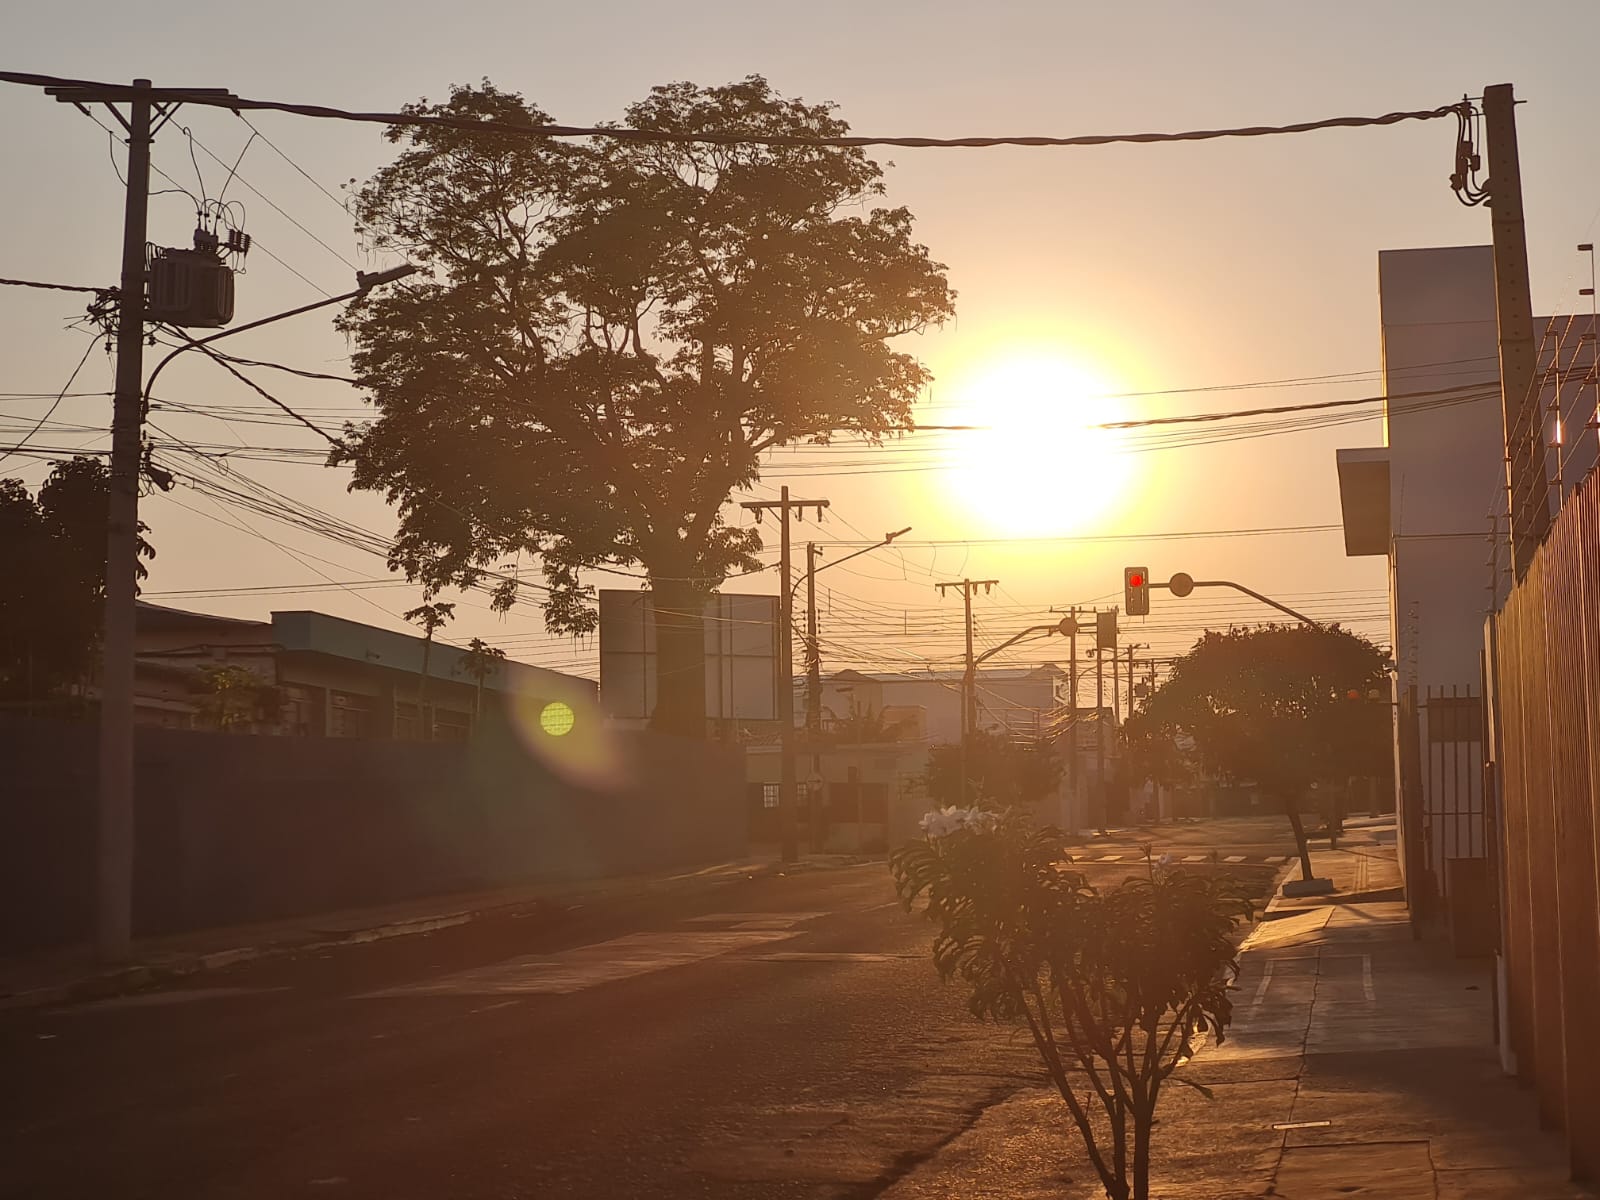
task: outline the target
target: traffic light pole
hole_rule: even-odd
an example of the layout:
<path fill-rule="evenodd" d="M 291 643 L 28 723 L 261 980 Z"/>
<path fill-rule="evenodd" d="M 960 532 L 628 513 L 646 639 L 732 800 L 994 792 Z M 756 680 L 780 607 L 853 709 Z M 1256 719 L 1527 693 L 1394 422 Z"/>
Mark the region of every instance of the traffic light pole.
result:
<path fill-rule="evenodd" d="M 1187 596 L 1193 589 L 1217 587 L 1228 588 L 1249 596 L 1312 627 L 1320 627 L 1321 623 L 1263 594 L 1236 582 L 1221 580 L 1195 580 L 1181 573 L 1165 583 L 1149 582 L 1148 587 L 1170 590 L 1177 597 Z"/>

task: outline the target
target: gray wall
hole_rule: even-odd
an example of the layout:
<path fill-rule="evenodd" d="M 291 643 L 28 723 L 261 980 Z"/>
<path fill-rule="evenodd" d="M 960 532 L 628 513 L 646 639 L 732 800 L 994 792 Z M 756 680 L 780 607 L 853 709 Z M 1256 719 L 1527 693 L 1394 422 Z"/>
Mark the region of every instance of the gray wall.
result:
<path fill-rule="evenodd" d="M 481 738 L 464 746 L 311 738 L 261 737 L 143 728 L 137 732 L 135 930 L 141 936 L 305 914 L 527 881 L 588 879 L 727 860 L 743 855 L 748 847 L 742 760 L 724 749 L 642 733 L 608 734 L 584 751 L 607 769 L 573 773 L 537 751 L 549 745 L 488 724 Z M 0 953 L 80 940 L 92 934 L 96 731 L 90 724 L 0 722 Z"/>

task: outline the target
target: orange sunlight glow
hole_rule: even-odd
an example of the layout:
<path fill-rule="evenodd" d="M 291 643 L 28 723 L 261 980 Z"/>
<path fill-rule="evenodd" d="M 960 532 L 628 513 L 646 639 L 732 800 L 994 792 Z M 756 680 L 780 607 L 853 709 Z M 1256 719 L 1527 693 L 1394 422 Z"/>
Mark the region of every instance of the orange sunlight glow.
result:
<path fill-rule="evenodd" d="M 1133 465 L 1122 449 L 1123 433 L 1096 428 L 1098 424 L 1127 418 L 1127 409 L 1105 380 L 1065 356 L 1044 352 L 1017 352 L 986 359 L 952 381 L 954 400 L 947 423 L 976 425 L 984 428 L 948 434 L 952 468 L 944 474 L 952 507 L 971 512 L 998 535 L 1037 536 L 1068 533 L 1090 527 L 1115 512 L 1126 497 Z"/>

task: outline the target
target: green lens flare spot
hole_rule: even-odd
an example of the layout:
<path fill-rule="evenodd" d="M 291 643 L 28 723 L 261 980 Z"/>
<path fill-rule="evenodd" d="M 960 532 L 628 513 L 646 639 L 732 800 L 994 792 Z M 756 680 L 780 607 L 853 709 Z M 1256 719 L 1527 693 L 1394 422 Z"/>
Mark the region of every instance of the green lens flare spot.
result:
<path fill-rule="evenodd" d="M 545 734 L 555 737 L 564 736 L 571 732 L 575 724 L 575 713 L 571 706 L 561 701 L 552 701 L 544 706 L 539 717 L 540 727 Z"/>

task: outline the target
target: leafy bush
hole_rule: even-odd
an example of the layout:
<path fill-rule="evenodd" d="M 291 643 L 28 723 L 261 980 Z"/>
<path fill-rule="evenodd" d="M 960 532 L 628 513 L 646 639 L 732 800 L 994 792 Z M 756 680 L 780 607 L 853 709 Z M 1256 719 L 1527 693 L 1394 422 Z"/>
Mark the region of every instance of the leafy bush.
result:
<path fill-rule="evenodd" d="M 933 960 L 943 979 L 958 978 L 971 989 L 968 1005 L 975 1017 L 1025 1021 L 1045 1066 L 1084 1140 L 1088 1154 L 1111 1200 L 1147 1200 L 1150 1141 L 1161 1086 L 1193 1052 L 1194 1038 L 1208 1032 L 1222 1042 L 1232 1014 L 1228 990 L 1238 968 L 1233 930 L 1251 915 L 1250 903 L 1233 880 L 1151 866 L 1148 878 L 1128 880 L 1102 892 L 1071 868 L 1059 830 L 1032 828 L 1021 816 L 950 808 L 923 819 L 924 837 L 897 850 L 889 859 L 898 895 L 909 912 L 921 898 L 926 917 L 939 928 L 933 944 Z"/>

